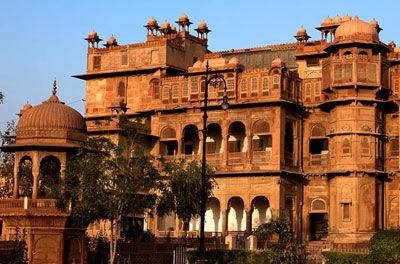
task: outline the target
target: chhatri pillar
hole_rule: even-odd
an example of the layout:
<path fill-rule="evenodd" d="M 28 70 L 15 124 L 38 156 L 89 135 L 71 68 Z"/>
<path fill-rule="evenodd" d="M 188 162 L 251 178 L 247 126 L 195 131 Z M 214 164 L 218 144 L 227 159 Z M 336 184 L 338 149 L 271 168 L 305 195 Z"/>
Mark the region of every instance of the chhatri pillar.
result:
<path fill-rule="evenodd" d="M 67 159 L 86 139 L 86 126 L 83 117 L 75 110 L 61 102 L 56 95 L 56 84 L 54 81 L 53 93 L 49 99 L 34 107 L 28 104 L 25 105 L 19 114 L 20 118 L 17 125 L 16 139 L 14 143 L 1 147 L 1 151 L 15 152 L 13 198 L 0 200 L 0 216 L 4 222 L 6 227 L 3 232 L 7 240 L 14 240 L 17 235 L 25 240 L 27 244 L 29 264 L 46 264 L 81 263 L 85 263 L 84 236 L 84 229 L 69 228 L 67 220 L 70 214 L 58 210 L 56 206 L 56 200 L 49 197 L 48 186 L 57 178 L 63 177 Z"/>

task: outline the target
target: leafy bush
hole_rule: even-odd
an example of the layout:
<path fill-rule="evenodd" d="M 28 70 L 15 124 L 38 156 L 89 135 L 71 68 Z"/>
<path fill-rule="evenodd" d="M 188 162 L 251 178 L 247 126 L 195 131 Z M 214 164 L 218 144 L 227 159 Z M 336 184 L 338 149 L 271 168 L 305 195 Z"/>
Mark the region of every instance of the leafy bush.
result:
<path fill-rule="evenodd" d="M 326 264 L 372 264 L 371 255 L 367 253 L 342 252 L 336 251 L 323 251 L 322 254 L 326 260 Z"/>
<path fill-rule="evenodd" d="M 304 246 L 296 243 L 293 232 L 290 229 L 291 223 L 288 217 L 282 216 L 277 219 L 269 221 L 271 222 L 260 225 L 254 233 L 258 239 L 269 241 L 274 234 L 279 236 L 278 242 L 267 246 L 271 253 L 270 259 L 272 262 L 270 263 L 295 263 L 301 259 L 305 254 Z"/>
<path fill-rule="evenodd" d="M 375 263 L 400 263 L 400 229 L 391 229 L 389 230 L 383 230 L 378 232 L 371 238 L 370 245 L 372 258 Z"/>

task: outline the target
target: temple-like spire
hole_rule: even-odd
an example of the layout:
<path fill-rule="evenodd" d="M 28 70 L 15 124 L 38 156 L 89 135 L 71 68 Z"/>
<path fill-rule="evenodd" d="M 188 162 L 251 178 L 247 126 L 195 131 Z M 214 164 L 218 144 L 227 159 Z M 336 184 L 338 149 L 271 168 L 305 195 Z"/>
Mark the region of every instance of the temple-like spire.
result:
<path fill-rule="evenodd" d="M 53 85 L 53 89 L 52 94 L 55 95 L 56 95 L 57 89 L 56 79 L 54 79 Z"/>

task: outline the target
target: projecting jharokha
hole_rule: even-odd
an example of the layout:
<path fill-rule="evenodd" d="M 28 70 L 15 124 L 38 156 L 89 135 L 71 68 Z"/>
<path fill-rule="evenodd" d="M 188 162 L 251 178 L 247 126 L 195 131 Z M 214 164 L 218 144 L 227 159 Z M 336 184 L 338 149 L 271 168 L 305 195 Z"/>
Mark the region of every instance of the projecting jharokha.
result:
<path fill-rule="evenodd" d="M 364 244 L 378 229 L 400 226 L 399 119 L 400 50 L 393 42 L 386 44 L 379 40 L 380 26 L 375 19 L 368 23 L 356 17 L 327 17 L 317 29 L 321 32 L 321 39 L 311 41 L 306 29 L 300 28 L 294 38 L 298 42 L 237 50 L 212 52 L 207 49 L 210 30 L 205 22 L 200 22 L 193 36 L 189 29 L 192 23 L 186 15 L 182 15 L 177 22 L 177 28 L 166 21 L 159 25 L 153 17 L 146 23 L 147 41 L 121 46 L 113 36 L 100 48 L 101 39 L 94 30 L 86 39 L 88 43 L 87 72 L 76 77 L 86 81 L 85 125 L 78 113 L 59 102 L 55 95 L 41 105 L 22 109 L 15 144 L 2 149 L 16 151 L 16 165 L 29 158 L 33 165 L 33 194 L 28 204 L 37 207 L 32 213 L 38 212 L 45 200 L 40 200 L 40 183 L 44 181 L 40 164 L 51 160 L 62 170 L 69 149 L 89 136 L 117 132 L 117 127 L 106 121 L 123 110 L 132 118 L 138 116 L 143 118 L 152 154 L 167 160 L 176 158 L 199 159 L 204 150 L 207 154 L 207 164 L 215 168 L 218 185 L 207 205 L 205 235 L 224 237 L 230 235 L 240 242 L 261 224 L 285 214 L 291 219 L 293 232 L 304 241 L 324 241 L 329 245 L 352 244 Z M 159 217 L 153 212 L 135 216 L 134 220 L 160 237 L 182 235 L 181 225 L 174 215 Z M 202 100 L 205 90 L 205 75 L 207 62 L 212 71 L 218 71 L 226 80 L 226 90 L 209 86 L 208 132 L 206 138 L 198 131 L 202 129 Z M 62 234 L 50 233 L 35 229 L 33 220 L 30 231 L 33 252 L 40 251 L 40 241 L 60 241 Z M 0 212 L 6 226 L 13 226 L 14 215 L 23 211 L 23 200 L 20 204 L 15 203 L 15 210 L 0 208 Z M 195 219 L 190 224 L 189 236 L 198 236 L 199 220 Z M 229 110 L 221 110 L 223 95 L 228 95 Z M 53 217 L 45 213 L 36 216 L 44 221 Z M 94 234 L 103 226 L 88 228 Z M 52 220 L 45 223 L 52 227 L 58 223 Z M 14 187 L 14 196 L 18 199 L 18 186 Z M 15 170 L 16 184 L 18 180 L 18 164 Z M 37 116 L 41 117 L 26 120 L 25 116 Z M 201 147 L 206 140 L 206 151 Z M 6 236 L 10 229 L 4 229 Z"/>

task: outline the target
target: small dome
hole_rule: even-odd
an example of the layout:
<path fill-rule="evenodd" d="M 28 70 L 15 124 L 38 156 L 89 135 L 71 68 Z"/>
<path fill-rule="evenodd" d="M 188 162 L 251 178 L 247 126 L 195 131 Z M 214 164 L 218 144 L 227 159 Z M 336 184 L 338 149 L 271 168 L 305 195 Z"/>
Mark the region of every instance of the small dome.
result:
<path fill-rule="evenodd" d="M 322 26 L 324 26 L 332 23 L 333 21 L 329 16 L 325 18 L 321 25 Z"/>
<path fill-rule="evenodd" d="M 115 37 L 113 36 L 112 36 L 107 40 L 107 44 L 110 45 L 117 45 L 117 42 Z"/>
<path fill-rule="evenodd" d="M 278 57 L 272 61 L 271 66 L 274 67 L 284 67 L 285 65 L 281 59 L 282 58 Z"/>
<path fill-rule="evenodd" d="M 339 23 L 343 20 L 339 17 L 341 16 L 338 16 L 338 15 L 334 17 L 333 22 L 334 23 Z"/>
<path fill-rule="evenodd" d="M 307 35 L 307 32 L 305 28 L 303 27 L 302 27 L 298 29 L 297 34 L 297 35 L 301 36 L 299 35 Z"/>
<path fill-rule="evenodd" d="M 23 111 L 24 109 L 24 111 L 29 109 L 32 108 L 32 107 L 33 106 L 28 103 L 24 105 L 22 109 Z"/>
<path fill-rule="evenodd" d="M 174 26 L 172 26 L 170 27 L 171 31 L 176 31 L 176 27 Z"/>
<path fill-rule="evenodd" d="M 198 29 L 204 30 L 202 29 L 208 29 L 208 27 L 206 23 L 207 22 L 201 21 L 198 26 Z"/>
<path fill-rule="evenodd" d="M 165 20 L 162 24 L 160 28 L 161 29 L 166 29 L 170 28 L 170 23 L 169 22 Z"/>
<path fill-rule="evenodd" d="M 360 19 L 359 20 L 357 16 L 353 18 L 355 19 L 342 23 L 336 30 L 335 35 L 335 42 L 338 42 L 346 40 L 352 40 L 373 41 L 379 41 L 378 33 L 376 29 L 368 23 Z"/>
<path fill-rule="evenodd" d="M 156 19 L 152 17 L 148 22 L 147 25 L 150 26 L 157 26 L 158 25 Z"/>
<path fill-rule="evenodd" d="M 179 22 L 188 22 L 189 20 L 188 16 L 184 13 L 179 17 Z"/>
<path fill-rule="evenodd" d="M 344 16 L 343 15 L 342 22 L 344 22 L 349 21 L 353 19 L 347 14 Z"/>
<path fill-rule="evenodd" d="M 23 113 L 20 118 L 17 125 L 16 140 L 16 144 L 29 144 L 34 141 L 36 145 L 50 145 L 68 143 L 76 144 L 82 142 L 86 139 L 86 125 L 83 117 L 79 112 L 61 102 L 55 94 L 55 89 L 49 99 L 34 107 L 28 104 L 24 105 L 23 109 Z"/>
<path fill-rule="evenodd" d="M 88 38 L 98 38 L 98 36 L 97 32 L 93 30 L 93 31 L 90 32 L 88 36 Z"/>
<path fill-rule="evenodd" d="M 375 19 L 371 20 L 370 25 L 374 27 L 377 27 L 379 25 L 377 20 L 374 18 Z"/>

